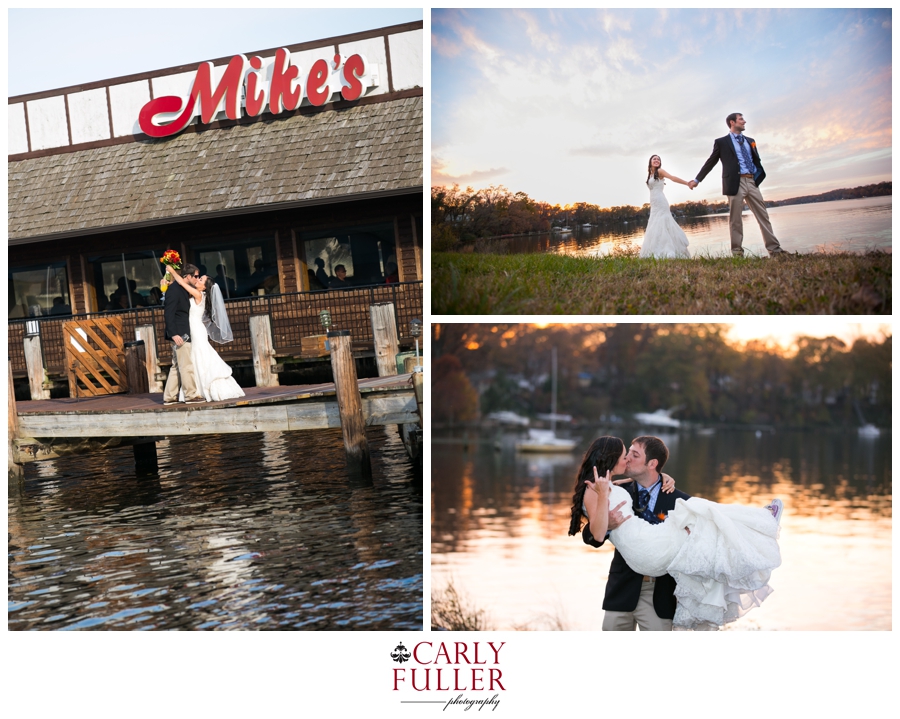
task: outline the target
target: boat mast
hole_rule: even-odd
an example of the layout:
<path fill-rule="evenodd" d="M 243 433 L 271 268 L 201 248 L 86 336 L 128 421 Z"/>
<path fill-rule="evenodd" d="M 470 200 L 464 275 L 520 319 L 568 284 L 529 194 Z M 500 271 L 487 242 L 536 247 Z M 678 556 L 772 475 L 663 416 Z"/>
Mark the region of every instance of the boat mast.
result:
<path fill-rule="evenodd" d="M 557 349 L 554 345 L 552 349 L 552 383 L 551 426 L 551 430 L 555 435 L 556 419 L 557 393 Z"/>

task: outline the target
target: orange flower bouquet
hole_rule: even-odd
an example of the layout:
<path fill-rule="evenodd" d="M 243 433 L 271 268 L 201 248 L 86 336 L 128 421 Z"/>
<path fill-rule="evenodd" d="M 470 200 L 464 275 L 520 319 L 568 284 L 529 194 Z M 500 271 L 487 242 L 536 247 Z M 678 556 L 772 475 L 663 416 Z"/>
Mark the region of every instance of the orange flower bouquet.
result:
<path fill-rule="evenodd" d="M 171 249 L 165 252 L 160 260 L 161 263 L 167 266 L 173 267 L 175 269 L 181 269 L 182 261 L 178 252 Z M 163 293 L 166 292 L 173 279 L 169 272 L 166 272 L 160 283 L 160 288 Z"/>

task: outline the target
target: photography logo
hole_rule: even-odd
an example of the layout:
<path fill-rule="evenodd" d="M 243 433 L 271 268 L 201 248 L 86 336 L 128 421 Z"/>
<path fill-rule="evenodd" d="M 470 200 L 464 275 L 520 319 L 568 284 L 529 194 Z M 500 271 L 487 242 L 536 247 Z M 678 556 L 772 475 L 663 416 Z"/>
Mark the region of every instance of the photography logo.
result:
<path fill-rule="evenodd" d="M 500 656 L 506 642 L 442 642 L 420 641 L 408 648 L 401 642 L 389 653 L 393 662 L 391 680 L 392 692 L 398 692 L 401 704 L 422 704 L 441 705 L 444 710 L 458 708 L 466 711 L 475 708 L 479 711 L 488 708 L 493 711 L 499 706 L 501 694 L 505 689 Z"/>

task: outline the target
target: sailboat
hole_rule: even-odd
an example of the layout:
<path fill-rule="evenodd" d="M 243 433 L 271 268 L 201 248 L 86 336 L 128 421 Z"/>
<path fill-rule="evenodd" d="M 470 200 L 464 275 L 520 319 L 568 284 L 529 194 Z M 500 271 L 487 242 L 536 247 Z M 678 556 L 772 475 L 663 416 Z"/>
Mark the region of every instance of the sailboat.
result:
<path fill-rule="evenodd" d="M 515 442 L 517 451 L 526 452 L 571 452 L 574 448 L 577 441 L 557 437 L 555 431 L 557 415 L 557 351 L 555 346 L 552 350 L 552 377 L 551 424 L 551 430 L 529 429 L 527 439 Z"/>

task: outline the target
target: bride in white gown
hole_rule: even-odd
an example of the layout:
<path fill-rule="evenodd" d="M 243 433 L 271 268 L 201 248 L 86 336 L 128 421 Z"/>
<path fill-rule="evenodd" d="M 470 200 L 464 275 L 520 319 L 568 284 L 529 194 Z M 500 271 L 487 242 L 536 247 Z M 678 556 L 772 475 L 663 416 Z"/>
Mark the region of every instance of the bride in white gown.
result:
<path fill-rule="evenodd" d="M 209 341 L 211 339 L 219 343 L 226 343 L 232 341 L 233 337 L 220 290 L 213 280 L 205 275 L 199 279 L 200 289 L 181 276 L 169 266 L 168 271 L 175 279 L 192 297 L 189 317 L 191 341 L 191 358 L 193 363 L 197 387 L 201 389 L 206 401 L 217 401 L 241 397 L 245 394 L 232 376 L 232 369 L 221 358 Z"/>
<path fill-rule="evenodd" d="M 575 494 L 583 499 L 573 511 L 574 516 L 579 508 L 590 522 L 591 533 L 598 538 L 606 535 L 610 508 L 621 504 L 620 512 L 629 518 L 608 534 L 632 571 L 652 578 L 670 574 L 676 581 L 675 597 L 678 601 L 672 626 L 682 629 L 718 627 L 736 619 L 763 601 L 772 591 L 768 584 L 772 570 L 782 564 L 778 544 L 779 524 L 771 509 L 720 504 L 700 498 L 677 499 L 675 507 L 660 524 L 651 524 L 634 516 L 632 495 L 609 480 L 611 475 L 625 473 L 625 446 L 618 461 L 601 477 L 594 464 L 595 482 L 583 482 L 580 474 Z"/>
<path fill-rule="evenodd" d="M 689 183 L 668 173 L 662 169 L 660 156 L 654 154 L 649 161 L 647 182 L 650 192 L 650 214 L 640 254 L 641 257 L 673 258 L 686 258 L 691 256 L 688 250 L 688 240 L 684 232 L 671 215 L 670 207 L 664 193 L 665 180 L 669 179 L 674 182 L 688 186 Z"/>

